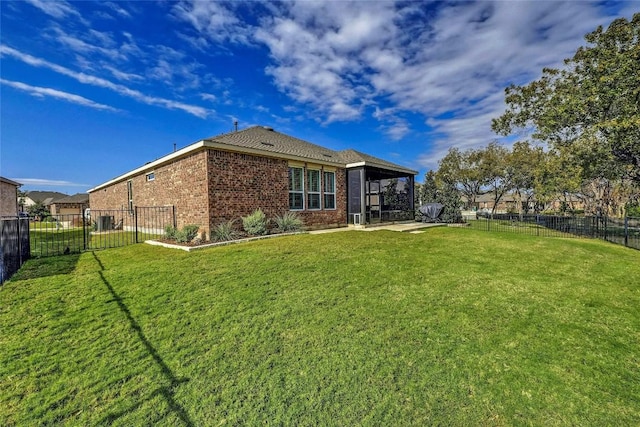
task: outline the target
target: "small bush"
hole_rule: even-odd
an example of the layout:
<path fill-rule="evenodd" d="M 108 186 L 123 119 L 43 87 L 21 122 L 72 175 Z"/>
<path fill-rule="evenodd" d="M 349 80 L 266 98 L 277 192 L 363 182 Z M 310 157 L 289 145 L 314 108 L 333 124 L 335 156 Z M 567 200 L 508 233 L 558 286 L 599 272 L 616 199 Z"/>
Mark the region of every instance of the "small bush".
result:
<path fill-rule="evenodd" d="M 634 204 L 628 203 L 626 209 L 626 216 L 629 217 L 640 217 L 640 204 Z"/>
<path fill-rule="evenodd" d="M 175 234 L 175 240 L 179 243 L 185 243 L 190 242 L 196 237 L 198 233 L 199 227 L 198 225 L 185 225 L 180 231 Z"/>
<path fill-rule="evenodd" d="M 238 237 L 238 233 L 235 228 L 235 220 L 232 220 L 219 224 L 212 229 L 211 234 L 211 239 L 217 241 L 228 241 L 233 240 Z"/>
<path fill-rule="evenodd" d="M 175 240 L 176 238 L 177 229 L 174 227 L 169 225 L 167 226 L 166 226 L 164 230 L 164 234 L 167 239 Z M 94 224 L 95 226 L 95 221 Z"/>
<path fill-rule="evenodd" d="M 276 216 L 274 220 L 276 224 L 278 231 L 283 232 L 293 232 L 300 231 L 304 225 L 302 220 L 296 212 L 287 212 L 281 216 Z"/>
<path fill-rule="evenodd" d="M 172 226 L 166 226 L 164 230 L 166 239 L 174 240 L 179 243 L 187 243 L 192 241 L 197 235 L 200 227 L 197 225 L 186 225 L 180 230 Z"/>
<path fill-rule="evenodd" d="M 263 235 L 267 233 L 267 219 L 265 215 L 259 207 L 253 213 L 246 217 L 242 218 L 243 225 L 243 229 L 250 235 L 256 236 L 257 235 Z"/>

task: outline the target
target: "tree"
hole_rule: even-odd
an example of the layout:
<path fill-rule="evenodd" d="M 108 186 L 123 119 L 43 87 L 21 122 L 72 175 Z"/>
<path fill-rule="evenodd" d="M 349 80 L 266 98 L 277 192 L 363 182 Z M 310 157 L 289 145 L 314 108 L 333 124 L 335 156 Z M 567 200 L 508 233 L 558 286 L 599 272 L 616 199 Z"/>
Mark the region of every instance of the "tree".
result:
<path fill-rule="evenodd" d="M 439 187 L 436 198 L 436 202 L 443 205 L 443 210 L 440 219 L 448 223 L 456 223 L 461 222 L 462 218 L 460 208 L 462 204 L 460 192 L 454 183 L 449 181 L 443 181 L 439 183 Z"/>
<path fill-rule="evenodd" d="M 481 194 L 482 188 L 485 183 L 483 172 L 480 166 L 482 159 L 482 154 L 480 150 L 469 149 L 462 152 L 459 149 L 452 147 L 444 158 L 440 160 L 437 175 L 437 179 L 454 185 L 465 198 L 467 208 L 471 208 L 475 203 L 476 197 Z"/>
<path fill-rule="evenodd" d="M 512 189 L 511 185 L 512 179 L 508 165 L 508 161 L 509 151 L 504 147 L 495 142 L 491 142 L 485 149 L 480 151 L 480 157 L 481 161 L 480 166 L 481 175 L 488 186 L 493 196 L 493 201 L 492 214 L 494 214 L 500 201 L 506 192 Z"/>
<path fill-rule="evenodd" d="M 514 144 L 511 152 L 508 157 L 507 164 L 508 172 L 511 178 L 511 184 L 517 205 L 518 213 L 521 217 L 523 213 L 528 213 L 535 194 L 535 182 L 536 170 L 542 166 L 545 158 L 544 152 L 541 147 L 532 147 L 528 141 L 519 141 Z"/>
<path fill-rule="evenodd" d="M 42 201 L 36 201 L 35 203 L 27 208 L 29 215 L 33 218 L 37 217 L 41 219 L 41 220 L 46 218 L 50 216 L 49 210 Z"/>
<path fill-rule="evenodd" d="M 627 177 L 640 183 L 640 13 L 636 13 L 630 22 L 623 18 L 613 21 L 605 31 L 601 26 L 585 36 L 588 46 L 579 48 L 573 57 L 565 60 L 566 67 L 562 69 L 544 69 L 541 78 L 524 86 L 511 85 L 505 89 L 507 109 L 503 115 L 492 121 L 492 129 L 499 134 L 508 135 L 517 129 L 534 128 L 533 138 L 549 143 L 552 148 L 569 148 L 570 152 L 588 166 L 599 159 L 580 147 L 586 145 L 595 148 L 595 152 L 608 154 L 602 159 L 605 163 L 614 160 L 617 164 L 618 179 Z M 592 167 L 583 167 L 584 172 L 592 171 Z M 599 178 L 593 174 L 590 178 Z"/>
<path fill-rule="evenodd" d="M 22 213 L 24 211 L 24 207 L 26 202 L 27 193 L 25 191 L 18 189 L 17 193 L 19 209 Z"/>
<path fill-rule="evenodd" d="M 436 174 L 433 170 L 429 170 L 425 175 L 425 180 L 424 184 L 420 188 L 420 204 L 423 205 L 427 203 L 431 203 L 436 201 L 438 188 L 436 181 Z"/>
<path fill-rule="evenodd" d="M 536 202 L 536 212 L 546 209 L 549 203 L 561 196 L 566 201 L 572 200 L 572 197 L 580 192 L 582 179 L 582 168 L 575 160 L 565 148 L 558 150 L 552 150 L 546 153 L 542 153 L 540 161 L 534 172 L 534 187 Z"/>

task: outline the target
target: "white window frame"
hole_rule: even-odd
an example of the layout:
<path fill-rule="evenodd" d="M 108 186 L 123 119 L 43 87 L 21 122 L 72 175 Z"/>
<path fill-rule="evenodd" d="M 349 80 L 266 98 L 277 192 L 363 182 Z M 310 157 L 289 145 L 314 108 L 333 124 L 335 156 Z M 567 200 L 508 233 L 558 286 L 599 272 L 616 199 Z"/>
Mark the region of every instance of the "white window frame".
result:
<path fill-rule="evenodd" d="M 322 195 L 321 191 L 322 187 L 322 171 L 319 169 L 308 168 L 306 171 L 307 183 L 307 187 L 306 198 L 307 196 L 306 205 L 308 210 L 322 210 Z M 313 186 L 311 180 L 311 174 L 317 174 L 317 190 L 312 191 Z M 312 207 L 311 198 L 310 196 L 317 196 L 317 207 Z"/>
<path fill-rule="evenodd" d="M 337 210 L 336 199 L 336 173 L 333 171 L 323 171 L 322 176 L 322 184 L 323 190 L 322 201 L 322 205 L 325 210 Z M 330 174 L 333 176 L 332 183 L 332 191 L 328 191 L 327 186 L 326 175 Z M 326 208 L 326 197 L 329 196 L 333 199 L 333 207 Z"/>
<path fill-rule="evenodd" d="M 300 166 L 289 166 L 289 209 L 293 211 L 301 211 L 305 209 L 305 168 Z M 292 202 L 292 195 L 301 195 L 302 205 L 301 207 L 293 207 L 291 202 Z M 300 188 L 294 189 L 294 170 L 300 170 Z"/>
<path fill-rule="evenodd" d="M 155 180 L 155 171 L 153 171 L 146 174 L 145 173 L 145 178 L 147 182 L 150 182 Z"/>

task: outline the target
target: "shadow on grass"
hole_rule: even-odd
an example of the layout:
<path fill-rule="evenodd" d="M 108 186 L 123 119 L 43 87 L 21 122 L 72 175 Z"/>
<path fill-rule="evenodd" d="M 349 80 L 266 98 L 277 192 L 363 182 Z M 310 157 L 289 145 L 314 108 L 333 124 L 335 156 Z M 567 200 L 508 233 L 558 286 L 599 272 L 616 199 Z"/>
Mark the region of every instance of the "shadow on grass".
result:
<path fill-rule="evenodd" d="M 32 258 L 26 261 L 16 273 L 11 278 L 11 280 L 24 280 L 33 279 L 58 275 L 63 275 L 72 273 L 75 269 L 81 254 L 72 254 L 43 258 Z"/>
<path fill-rule="evenodd" d="M 170 368 L 166 364 L 155 348 L 147 338 L 139 325 L 122 299 L 104 276 L 104 266 L 94 251 L 92 254 L 100 268 L 99 274 L 102 281 L 112 295 L 114 299 L 108 302 L 116 302 L 119 308 L 128 320 L 131 327 L 135 332 L 148 353 L 157 365 L 164 376 L 168 381 L 170 385 L 161 387 L 153 391 L 147 400 L 151 400 L 157 396 L 163 397 L 167 403 L 171 411 L 175 413 L 186 426 L 195 426 L 185 409 L 176 401 L 174 388 L 180 384 L 188 381 L 188 378 L 177 378 Z M 101 423 L 111 424 L 116 420 L 141 406 L 143 402 L 141 401 L 125 410 L 107 415 Z"/>

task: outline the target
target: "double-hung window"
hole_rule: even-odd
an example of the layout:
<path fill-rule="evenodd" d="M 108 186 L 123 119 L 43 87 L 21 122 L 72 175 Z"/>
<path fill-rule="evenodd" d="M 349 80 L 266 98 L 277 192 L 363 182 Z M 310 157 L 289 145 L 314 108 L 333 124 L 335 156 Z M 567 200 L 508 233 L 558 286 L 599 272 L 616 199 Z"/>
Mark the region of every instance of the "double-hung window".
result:
<path fill-rule="evenodd" d="M 323 172 L 324 183 L 323 181 L 324 195 L 324 209 L 336 209 L 335 179 L 335 172 L 329 172 Z"/>
<path fill-rule="evenodd" d="M 301 167 L 289 167 L 289 206 L 291 210 L 304 210 L 304 169 Z"/>
<path fill-rule="evenodd" d="M 307 208 L 311 210 L 317 210 L 321 209 L 320 178 L 320 170 L 307 169 L 307 183 L 308 187 L 307 194 Z"/>

